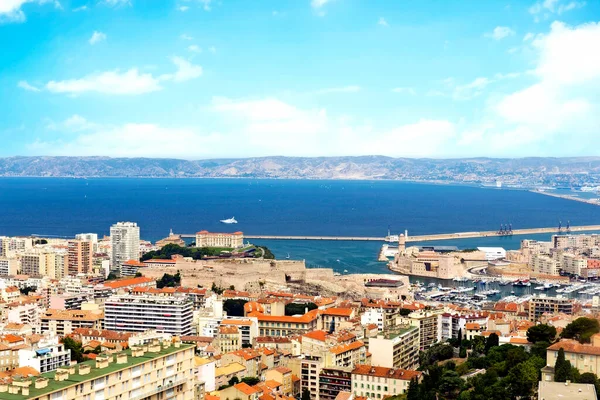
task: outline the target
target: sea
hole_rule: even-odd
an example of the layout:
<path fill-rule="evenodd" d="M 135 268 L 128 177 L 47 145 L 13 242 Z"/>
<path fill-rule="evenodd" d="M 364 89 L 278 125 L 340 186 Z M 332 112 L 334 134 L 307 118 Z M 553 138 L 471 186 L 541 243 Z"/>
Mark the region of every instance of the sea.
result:
<path fill-rule="evenodd" d="M 140 226 L 142 239 L 153 241 L 166 237 L 171 229 L 176 233 L 193 233 L 201 230 L 218 231 L 240 230 L 246 234 L 261 235 L 385 236 L 389 228 L 394 235 L 408 230 L 409 235 L 479 231 L 500 229 L 500 224 L 512 224 L 513 229 L 558 226 L 560 220 L 565 227 L 567 220 L 573 225 L 600 224 L 600 206 L 518 190 L 468 186 L 413 183 L 393 181 L 346 181 L 255 179 L 233 179 L 51 178 L 0 178 L 0 235 L 30 235 L 71 237 L 78 233 L 92 232 L 108 236 L 110 226 L 118 221 L 135 221 Z M 254 244 L 267 245 L 278 258 L 304 259 L 309 267 L 329 267 L 341 273 L 389 273 L 385 263 L 376 261 L 382 242 L 328 241 L 254 240 Z M 481 246 L 499 246 L 508 249 L 518 249 L 523 236 L 451 240 L 426 243 L 471 248 Z M 239 222 L 235 225 L 225 225 L 219 221 L 233 217 Z M 531 239 L 549 240 L 550 234 L 527 236 Z"/>

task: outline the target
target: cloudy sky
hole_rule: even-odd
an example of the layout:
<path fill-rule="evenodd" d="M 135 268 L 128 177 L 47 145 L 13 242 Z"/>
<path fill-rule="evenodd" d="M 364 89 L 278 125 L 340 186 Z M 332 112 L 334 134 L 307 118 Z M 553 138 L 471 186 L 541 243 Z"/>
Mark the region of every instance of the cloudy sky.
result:
<path fill-rule="evenodd" d="M 0 156 L 29 155 L 90 155 L 200 158 L 280 155 L 299 156 L 363 155 L 368 154 L 416 157 L 600 155 L 600 1 L 566 0 L 515 1 L 363 0 L 0 0 Z"/>

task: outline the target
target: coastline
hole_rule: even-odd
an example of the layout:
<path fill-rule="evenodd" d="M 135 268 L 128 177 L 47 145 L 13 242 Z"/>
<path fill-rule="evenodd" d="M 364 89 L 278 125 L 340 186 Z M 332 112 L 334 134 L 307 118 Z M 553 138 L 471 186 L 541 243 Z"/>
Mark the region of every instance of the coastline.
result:
<path fill-rule="evenodd" d="M 534 189 L 530 189 L 529 192 L 530 192 L 547 196 L 557 198 L 585 203 L 597 206 L 600 206 L 600 202 L 593 199 L 586 199 L 582 198 L 572 195 L 567 195 L 551 193 Z"/>

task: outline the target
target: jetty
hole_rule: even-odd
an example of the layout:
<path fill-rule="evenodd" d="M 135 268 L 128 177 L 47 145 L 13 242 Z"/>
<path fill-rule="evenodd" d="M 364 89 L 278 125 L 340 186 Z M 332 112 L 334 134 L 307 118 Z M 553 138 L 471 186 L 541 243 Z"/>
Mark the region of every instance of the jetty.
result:
<path fill-rule="evenodd" d="M 406 242 L 420 242 L 459 239 L 510 236 L 518 236 L 549 233 L 554 234 L 571 234 L 577 232 L 596 231 L 600 231 L 600 225 L 586 225 L 584 226 L 570 226 L 567 232 L 564 230 L 560 231 L 555 227 L 516 229 L 509 231 L 480 231 L 448 233 L 406 236 Z M 282 235 L 254 235 L 251 234 L 243 236 L 248 239 L 277 240 L 312 240 L 335 241 L 375 241 L 382 242 L 386 241 L 386 237 L 369 237 L 347 236 L 304 236 Z M 195 234 L 179 234 L 184 238 L 195 238 Z"/>

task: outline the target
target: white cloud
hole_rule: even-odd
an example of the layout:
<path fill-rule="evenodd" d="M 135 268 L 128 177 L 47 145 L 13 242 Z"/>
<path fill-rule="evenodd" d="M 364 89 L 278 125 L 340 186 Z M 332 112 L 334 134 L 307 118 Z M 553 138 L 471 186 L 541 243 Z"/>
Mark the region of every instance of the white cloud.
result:
<path fill-rule="evenodd" d="M 397 87 L 392 89 L 392 92 L 397 93 L 406 93 L 411 95 L 415 95 L 416 93 L 416 92 L 413 88 L 407 87 Z"/>
<path fill-rule="evenodd" d="M 25 3 L 36 4 L 41 5 L 50 3 L 54 4 L 56 8 L 61 8 L 59 1 L 47 0 L 0 0 L 0 24 L 5 23 L 20 23 L 26 21 L 26 16 L 21 8 Z"/>
<path fill-rule="evenodd" d="M 106 40 L 107 37 L 105 33 L 97 31 L 94 31 L 89 41 L 90 44 L 93 45 L 102 41 Z"/>
<path fill-rule="evenodd" d="M 159 80 L 171 80 L 175 82 L 182 82 L 197 78 L 201 76 L 203 71 L 202 66 L 195 65 L 181 57 L 173 57 L 172 61 L 177 67 L 177 71 L 173 74 L 166 74 L 159 77 Z"/>
<path fill-rule="evenodd" d="M 542 1 L 538 1 L 529 8 L 529 12 L 533 15 L 543 14 L 544 18 L 548 18 L 550 14 L 556 14 L 560 15 L 566 12 L 576 9 L 584 7 L 586 5 L 586 1 L 571 1 L 567 2 L 560 0 L 546 0 Z"/>
<path fill-rule="evenodd" d="M 523 37 L 523 41 L 526 42 L 524 41 L 529 41 L 535 38 L 535 34 L 530 32 L 528 33 Z"/>
<path fill-rule="evenodd" d="M 180 57 L 173 57 L 171 60 L 177 68 L 175 72 L 170 74 L 164 74 L 156 77 L 149 73 L 140 72 L 137 68 L 132 68 L 124 72 L 117 70 L 96 73 L 88 75 L 82 78 L 59 81 L 51 81 L 46 84 L 45 88 L 51 92 L 60 93 L 65 93 L 75 95 L 87 92 L 93 92 L 105 94 L 126 95 L 135 95 L 157 91 L 162 89 L 159 82 L 163 81 L 182 82 L 197 78 L 202 75 L 202 66 L 194 65 L 188 61 Z"/>
<path fill-rule="evenodd" d="M 132 5 L 131 0 L 99 0 L 98 2 L 99 4 L 103 4 L 110 7 L 130 6 Z"/>
<path fill-rule="evenodd" d="M 485 36 L 489 38 L 491 38 L 495 40 L 501 40 L 507 37 L 515 35 L 515 31 L 508 27 L 502 26 L 498 26 L 490 33 L 486 33 Z"/>
<path fill-rule="evenodd" d="M 70 117 L 59 123 L 53 122 L 55 121 L 50 121 L 46 127 L 49 130 L 56 131 L 71 132 L 75 132 L 88 131 L 96 128 L 100 126 L 95 123 L 90 122 L 85 118 L 77 114 L 75 114 Z"/>
<path fill-rule="evenodd" d="M 180 12 L 185 12 L 189 10 L 189 7 L 187 6 L 180 6 L 176 8 L 178 9 L 176 10 L 182 11 Z"/>
<path fill-rule="evenodd" d="M 210 11 L 211 9 L 211 4 L 212 0 L 199 0 L 199 1 L 202 5 L 204 10 L 206 11 Z"/>
<path fill-rule="evenodd" d="M 355 93 L 360 91 L 361 90 L 360 86 L 354 85 L 349 85 L 351 86 L 337 87 L 327 88 L 318 90 L 312 93 L 320 95 L 322 94 L 341 93 Z"/>
<path fill-rule="evenodd" d="M 377 24 L 381 26 L 388 27 L 389 25 L 385 18 L 381 17 L 380 17 Z"/>
<path fill-rule="evenodd" d="M 215 54 L 217 51 L 216 47 L 212 46 L 208 48 L 209 52 Z"/>
<path fill-rule="evenodd" d="M 140 73 L 137 68 L 132 68 L 127 71 L 122 73 L 118 70 L 104 72 L 92 74 L 79 79 L 74 79 L 59 81 L 49 81 L 46 85 L 46 89 L 52 92 L 59 93 L 79 94 L 86 92 L 94 92 L 106 94 L 129 95 L 146 93 L 156 91 L 161 89 L 158 80 L 148 73 Z"/>
<path fill-rule="evenodd" d="M 518 134 L 525 136 L 532 143 L 560 146 L 562 154 L 582 154 L 588 152 L 592 141 L 598 140 L 597 129 L 600 124 L 600 102 L 597 94 L 600 90 L 600 54 L 594 50 L 600 42 L 600 23 L 593 23 L 570 27 L 560 22 L 553 22 L 550 33 L 534 39 L 533 46 L 540 54 L 533 74 L 538 80 L 535 84 L 501 98 L 494 107 L 495 112 L 507 125 L 514 127 L 509 131 L 512 138 Z"/>
<path fill-rule="evenodd" d="M 184 33 L 185 34 L 181 34 L 180 37 L 183 41 L 184 40 L 190 41 L 194 39 L 193 37 L 189 35 Z"/>
<path fill-rule="evenodd" d="M 188 50 L 191 52 L 197 53 L 201 53 L 202 51 L 202 49 L 197 45 L 190 45 L 189 47 L 188 45 Z"/>
<path fill-rule="evenodd" d="M 71 155 L 75 154 L 83 156 L 100 155 L 118 157 L 162 157 L 205 158 L 213 155 L 213 149 L 218 149 L 223 142 L 223 138 L 217 133 L 202 134 L 197 128 L 179 127 L 167 127 L 149 123 L 127 123 L 116 126 L 105 126 L 97 125 L 81 133 L 73 138 L 61 138 L 51 141 L 37 140 L 29 146 L 29 151 L 33 154 L 62 155 Z M 181 143 L 194 143 L 194 146 L 182 146 Z"/>
<path fill-rule="evenodd" d="M 311 6 L 318 16 L 322 17 L 325 16 L 324 6 L 332 1 L 333 0 L 312 0 L 311 2 Z"/>
<path fill-rule="evenodd" d="M 18 87 L 28 91 L 39 92 L 40 90 L 40 89 L 30 84 L 26 81 L 22 80 L 23 81 L 19 81 L 17 85 Z"/>
<path fill-rule="evenodd" d="M 488 85 L 493 82 L 493 81 L 488 78 L 484 77 L 478 77 L 471 82 L 463 85 L 458 85 L 454 88 L 453 97 L 459 100 L 465 100 L 470 99 L 474 97 L 479 96 Z"/>
<path fill-rule="evenodd" d="M 86 5 L 82 5 L 84 6 L 77 7 L 72 9 L 73 12 L 79 12 L 88 10 L 88 6 Z"/>

